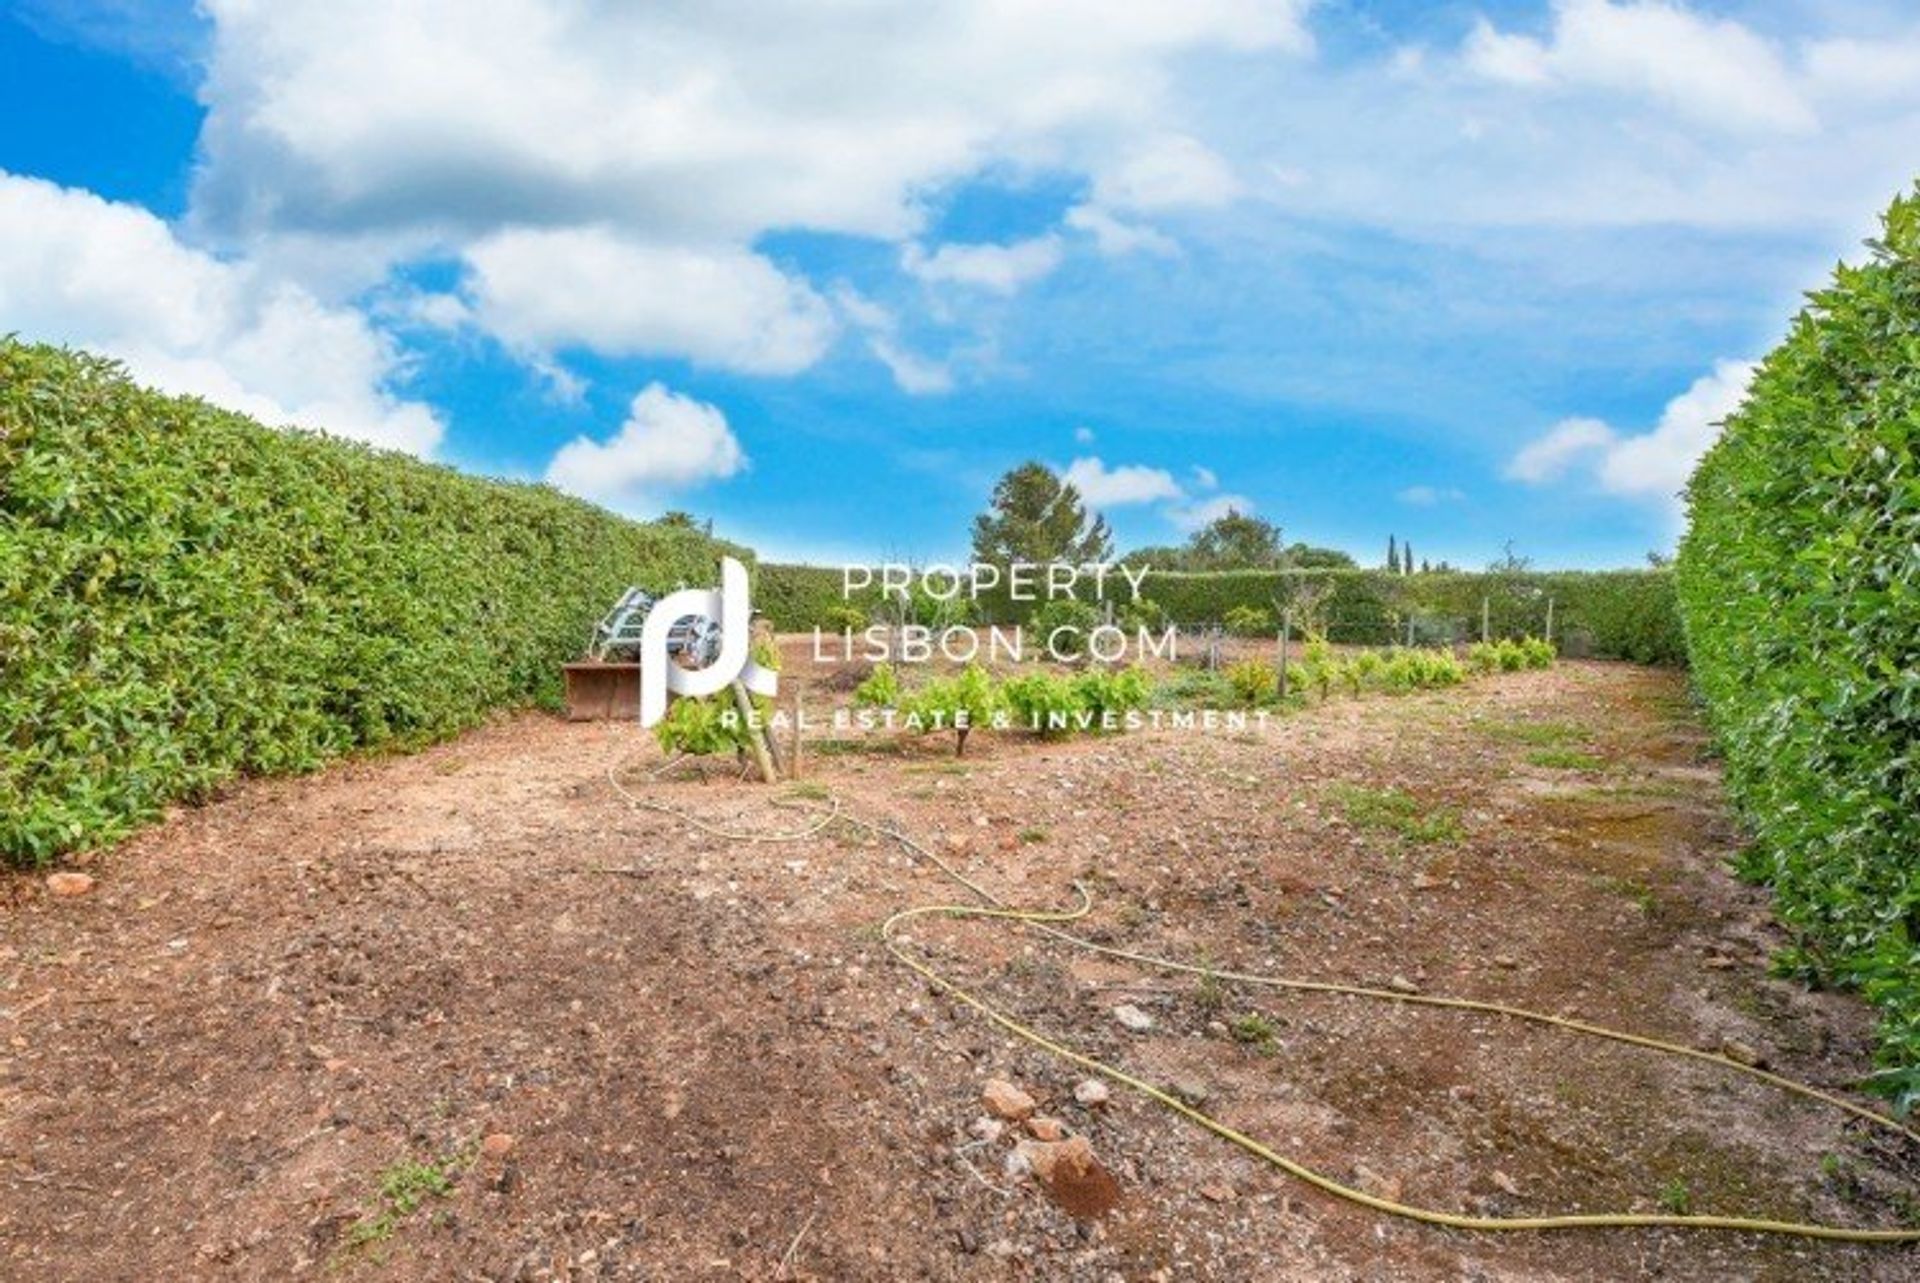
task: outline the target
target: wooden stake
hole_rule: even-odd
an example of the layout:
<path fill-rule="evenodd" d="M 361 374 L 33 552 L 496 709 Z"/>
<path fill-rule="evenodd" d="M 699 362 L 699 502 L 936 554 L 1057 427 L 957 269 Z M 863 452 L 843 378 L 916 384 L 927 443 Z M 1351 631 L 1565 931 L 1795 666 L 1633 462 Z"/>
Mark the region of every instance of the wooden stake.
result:
<path fill-rule="evenodd" d="M 777 776 L 765 733 L 748 733 L 747 742 L 763 781 L 769 784 L 777 783 Z M 731 683 L 736 705 L 740 715 L 750 727 L 754 716 L 754 710 L 749 696 L 743 684 L 737 679 Z"/>
<path fill-rule="evenodd" d="M 802 725 L 805 684 L 803 680 L 795 679 L 791 704 L 792 726 L 789 769 L 791 779 L 798 780 L 802 775 Z"/>
<path fill-rule="evenodd" d="M 1551 644 L 1553 636 L 1554 598 L 1548 597 L 1546 608 L 1545 635 L 1544 639 Z"/>
<path fill-rule="evenodd" d="M 1278 691 L 1280 698 L 1284 700 L 1288 693 L 1288 680 L 1287 676 L 1291 613 L 1290 609 L 1282 611 L 1282 621 L 1279 642 Z"/>

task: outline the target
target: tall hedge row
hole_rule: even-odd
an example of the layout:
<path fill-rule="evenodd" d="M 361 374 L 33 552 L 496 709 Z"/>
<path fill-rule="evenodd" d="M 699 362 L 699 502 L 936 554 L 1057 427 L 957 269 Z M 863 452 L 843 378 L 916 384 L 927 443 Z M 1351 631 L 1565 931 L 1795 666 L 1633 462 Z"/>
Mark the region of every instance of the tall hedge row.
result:
<path fill-rule="evenodd" d="M 113 362 L 0 338 L 0 855 L 25 863 L 116 838 L 172 800 L 199 796 L 238 772 L 302 771 L 347 751 L 446 736 L 497 708 L 557 698 L 560 664 L 580 652 L 591 626 L 626 584 L 712 583 L 719 546 L 695 531 L 629 522 L 543 487 L 497 483 L 316 434 L 268 429 L 242 416 L 136 388 Z"/>
<path fill-rule="evenodd" d="M 1895 202 L 1865 264 L 1839 267 L 1830 287 L 1812 295 L 1783 343 L 1762 363 L 1744 403 L 1689 483 L 1690 527 L 1676 561 L 1680 598 L 1696 678 L 1726 752 L 1729 788 L 1757 834 L 1746 871 L 1772 884 L 1781 917 L 1801 933 L 1807 968 L 1859 985 L 1885 1008 L 1886 1081 L 1897 1093 L 1920 1094 L 1920 450 L 1920 199 L 1920 194 Z"/>
<path fill-rule="evenodd" d="M 1162 607 L 1170 619 L 1185 624 L 1219 623 L 1236 606 L 1273 611 L 1309 595 L 1317 597 L 1316 614 L 1331 641 L 1382 645 L 1403 638 L 1410 619 L 1420 641 L 1478 638 L 1484 601 L 1490 631 L 1500 638 L 1543 634 L 1551 600 L 1556 638 L 1580 637 L 1594 654 L 1651 663 L 1684 663 L 1684 646 L 1670 573 L 1655 571 L 1390 574 L 1380 570 L 1317 569 L 1296 571 L 1149 572 L 1142 594 Z M 843 604 L 841 570 L 833 567 L 766 565 L 755 579 L 755 603 L 782 631 L 804 631 L 828 622 L 831 610 Z M 881 604 L 877 589 L 858 592 L 850 604 L 873 615 Z M 1109 583 L 1109 595 L 1126 601 L 1127 586 L 1116 574 Z"/>

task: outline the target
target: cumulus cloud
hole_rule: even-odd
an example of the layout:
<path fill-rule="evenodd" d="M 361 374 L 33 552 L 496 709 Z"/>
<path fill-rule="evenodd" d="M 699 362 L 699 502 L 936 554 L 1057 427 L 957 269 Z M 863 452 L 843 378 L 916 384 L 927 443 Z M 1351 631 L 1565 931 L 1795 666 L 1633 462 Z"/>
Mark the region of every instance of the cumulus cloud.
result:
<path fill-rule="evenodd" d="M 1610 446 L 1615 440 L 1615 433 L 1605 422 L 1592 418 L 1576 417 L 1560 421 L 1541 437 L 1521 449 L 1508 463 L 1504 474 L 1510 479 L 1536 484 L 1555 480 L 1564 474 L 1583 456 Z"/>
<path fill-rule="evenodd" d="M 1149 212 L 1188 208 L 1215 208 L 1229 203 L 1240 195 L 1243 188 L 1229 165 L 1218 153 L 1197 139 L 1186 135 L 1168 134 L 1151 138 L 1095 177 L 1093 205 L 1107 209 Z"/>
<path fill-rule="evenodd" d="M 1140 134 L 1165 97 L 1172 58 L 1203 50 L 1306 50 L 1305 0 L 1067 0 L 1040 9 L 1006 0 L 927 0 L 905 21 L 882 5 L 767 6 L 747 21 L 730 5 L 556 5 L 543 0 L 207 0 L 216 29 L 204 94 L 210 110 L 197 206 L 225 228 L 412 228 L 457 235 L 501 224 L 617 223 L 651 238 L 748 240 L 771 227 L 797 227 L 900 239 L 920 228 L 919 192 L 972 173 L 994 158 L 1060 159 L 1087 141 Z"/>
<path fill-rule="evenodd" d="M 1481 19 L 1463 47 L 1463 62 L 1473 72 L 1508 84 L 1600 89 L 1647 95 L 1705 123 L 1741 130 L 1810 132 L 1817 119 L 1776 46 L 1737 21 L 1701 15 L 1662 0 L 1563 0 L 1555 6 L 1553 30 L 1546 41 L 1500 32 Z"/>
<path fill-rule="evenodd" d="M 1188 503 L 1172 504 L 1165 510 L 1169 520 L 1185 534 L 1200 530 L 1230 513 L 1236 512 L 1242 515 L 1255 515 L 1257 508 L 1253 501 L 1245 496 L 1236 494 L 1221 494 Z"/>
<path fill-rule="evenodd" d="M 1536 485 L 1557 480 L 1580 466 L 1586 468 L 1602 491 L 1628 497 L 1656 497 L 1675 502 L 1697 462 L 1717 437 L 1722 421 L 1742 404 L 1755 367 L 1752 362 L 1722 360 L 1667 404 L 1654 428 L 1639 434 L 1622 433 L 1603 421 L 1590 418 L 1566 419 L 1516 454 L 1506 468 L 1507 477 Z"/>
<path fill-rule="evenodd" d="M 560 489 L 594 500 L 630 506 L 646 504 L 671 491 L 734 475 L 749 464 L 746 455 L 719 408 L 673 391 L 655 381 L 633 398 L 627 419 L 615 435 L 602 443 L 582 435 L 562 446 L 548 465 L 546 480 Z"/>
<path fill-rule="evenodd" d="M 1597 474 L 1603 487 L 1612 493 L 1672 497 L 1684 486 L 1696 463 L 1717 438 L 1722 421 L 1743 403 L 1755 366 L 1752 362 L 1722 361 L 1667 404 L 1653 431 L 1621 438 L 1604 454 Z"/>
<path fill-rule="evenodd" d="M 1090 505 L 1099 508 L 1183 498 L 1185 493 L 1167 470 L 1138 465 L 1123 465 L 1109 469 L 1100 458 L 1089 456 L 1074 459 L 1063 474 L 1064 479 L 1075 487 Z"/>
<path fill-rule="evenodd" d="M 1095 205 L 1082 204 L 1071 207 L 1064 216 L 1065 226 L 1091 236 L 1099 252 L 1108 256 L 1119 256 L 1138 252 L 1168 256 L 1178 254 L 1178 244 L 1168 235 L 1148 225 L 1125 220 Z"/>
<path fill-rule="evenodd" d="M 426 456 L 442 438 L 442 423 L 429 406 L 394 395 L 388 384 L 402 369 L 392 342 L 354 309 L 323 304 L 310 293 L 245 264 L 225 261 L 183 243 L 168 225 L 140 207 L 0 171 L 0 330 L 90 348 L 122 359 L 136 378 L 171 392 L 194 395 L 276 425 L 296 424 Z"/>
<path fill-rule="evenodd" d="M 1064 254 L 1059 236 L 1049 234 L 1007 244 L 945 244 L 930 254 L 917 244 L 906 245 L 901 254 L 902 268 L 924 282 L 972 286 L 1009 297 L 1028 284 L 1047 276 L 1057 268 Z"/>
<path fill-rule="evenodd" d="M 614 355 L 682 355 L 713 366 L 761 374 L 790 374 L 814 364 L 833 340 L 837 326 L 831 308 L 809 285 L 786 275 L 764 258 L 745 250 L 648 244 L 602 228 L 503 231 L 476 242 L 464 254 L 470 269 L 466 287 L 477 322 L 514 347 L 543 353 L 576 346 Z"/>

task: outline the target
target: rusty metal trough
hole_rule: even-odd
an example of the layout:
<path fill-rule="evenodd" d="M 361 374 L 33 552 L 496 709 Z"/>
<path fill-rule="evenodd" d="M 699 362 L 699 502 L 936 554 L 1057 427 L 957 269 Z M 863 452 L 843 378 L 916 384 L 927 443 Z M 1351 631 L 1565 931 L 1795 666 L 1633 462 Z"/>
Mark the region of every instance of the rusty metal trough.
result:
<path fill-rule="evenodd" d="M 622 719 L 638 720 L 639 714 L 641 664 L 635 662 L 587 660 L 563 665 L 567 714 L 569 721 L 588 721 Z"/>

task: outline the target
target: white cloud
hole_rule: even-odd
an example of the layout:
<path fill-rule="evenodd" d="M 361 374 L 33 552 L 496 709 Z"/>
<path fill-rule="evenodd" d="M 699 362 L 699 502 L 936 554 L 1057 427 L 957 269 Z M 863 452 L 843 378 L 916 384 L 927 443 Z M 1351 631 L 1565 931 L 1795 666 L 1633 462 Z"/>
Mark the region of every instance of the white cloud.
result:
<path fill-rule="evenodd" d="M 1756 366 L 1751 362 L 1719 361 L 1710 373 L 1703 376 L 1667 404 L 1655 428 L 1646 434 L 1623 437 L 1605 453 L 1597 473 L 1602 486 L 1610 492 L 1626 495 L 1652 495 L 1671 498 L 1681 490 L 1699 459 L 1718 437 L 1721 422 L 1741 405 Z"/>
<path fill-rule="evenodd" d="M 223 228 L 415 228 L 455 237 L 500 224 L 615 223 L 650 239 L 747 241 L 767 229 L 787 226 L 903 239 L 921 226 L 920 193 L 1000 159 L 1056 161 L 1145 132 L 1162 108 L 1173 58 L 1205 50 L 1307 50 L 1306 0 L 1066 0 L 1038 9 L 1019 0 L 927 0 L 906 20 L 885 5 L 764 6 L 750 16 L 729 5 L 556 5 L 546 0 L 207 0 L 216 31 L 203 94 L 211 109 L 196 205 Z"/>
<path fill-rule="evenodd" d="M 627 420 L 613 437 L 602 443 L 580 436 L 560 448 L 547 469 L 546 480 L 557 487 L 590 499 L 636 506 L 654 501 L 661 493 L 732 476 L 747 465 L 748 459 L 719 408 L 672 391 L 655 381 L 633 398 Z"/>
<path fill-rule="evenodd" d="M 1083 425 L 1075 428 L 1074 433 L 1075 441 L 1080 444 L 1091 444 L 1095 439 L 1095 432 L 1089 427 Z"/>
<path fill-rule="evenodd" d="M 639 242 L 602 228 L 505 231 L 480 240 L 465 252 L 470 271 L 466 286 L 477 322 L 513 347 L 540 354 L 577 346 L 617 355 L 686 355 L 701 363 L 753 373 L 784 374 L 804 369 L 819 359 L 835 337 L 836 323 L 828 304 L 809 285 L 785 275 L 764 258 L 742 249 L 699 249 Z"/>
<path fill-rule="evenodd" d="M 1165 511 L 1170 521 L 1183 532 L 1190 533 L 1201 529 L 1233 511 L 1243 515 L 1254 515 L 1257 510 L 1253 501 L 1243 495 L 1223 494 L 1188 503 L 1170 505 Z"/>
<path fill-rule="evenodd" d="M 174 393 L 195 395 L 276 425 L 295 424 L 425 455 L 441 440 L 442 424 L 430 407 L 392 394 L 386 384 L 400 371 L 400 358 L 389 340 L 353 309 L 325 305 L 300 287 L 273 279 L 245 263 L 230 263 L 182 243 L 167 224 L 138 206 L 106 201 L 93 194 L 0 171 L 0 331 L 14 330 L 29 338 L 83 346 L 122 359 L 136 378 Z"/>
<path fill-rule="evenodd" d="M 1533 484 L 1538 484 L 1554 480 L 1566 473 L 1580 457 L 1611 446 L 1616 435 L 1604 421 L 1577 417 L 1562 420 L 1541 437 L 1523 448 L 1511 459 L 1505 471 L 1507 478 Z"/>
<path fill-rule="evenodd" d="M 1205 144 L 1187 135 L 1167 134 L 1151 138 L 1095 178 L 1093 204 L 1104 209 L 1152 212 L 1186 208 L 1215 208 L 1230 203 L 1242 193 L 1242 186 L 1225 159 Z"/>
<path fill-rule="evenodd" d="M 1091 506 L 1101 508 L 1184 498 L 1184 492 L 1168 471 L 1139 465 L 1124 465 L 1109 469 L 1097 456 L 1074 459 L 1063 474 L 1064 479 L 1075 487 Z"/>
<path fill-rule="evenodd" d="M 1775 46 L 1737 21 L 1700 15 L 1663 0 L 1562 0 L 1556 5 L 1552 34 L 1547 41 L 1500 33 L 1482 19 L 1463 48 L 1463 61 L 1471 71 L 1510 84 L 1533 86 L 1558 85 L 1646 95 L 1706 123 L 1740 130 L 1810 132 L 1817 119 Z"/>
<path fill-rule="evenodd" d="M 1397 492 L 1396 496 L 1401 502 L 1415 506 L 1430 507 L 1449 502 L 1459 502 L 1466 498 L 1465 492 L 1457 488 L 1441 487 L 1421 484 L 1407 487 Z"/>
<path fill-rule="evenodd" d="M 1216 473 L 1211 469 L 1201 465 L 1195 464 L 1191 469 L 1196 485 L 1203 490 L 1217 489 L 1219 483 Z"/>
<path fill-rule="evenodd" d="M 1630 497 L 1658 497 L 1677 507 L 1677 497 L 1699 459 L 1717 438 L 1722 421 L 1742 404 L 1755 367 L 1751 362 L 1724 360 L 1667 403 L 1655 427 L 1642 434 L 1626 434 L 1595 418 L 1566 419 L 1517 453 L 1506 468 L 1507 477 L 1536 485 L 1564 477 L 1578 464 L 1590 464 L 1593 479 L 1604 492 Z"/>
<path fill-rule="evenodd" d="M 1058 267 L 1064 253 L 1059 236 L 1049 234 L 1007 244 L 948 244 L 929 254 L 917 244 L 909 244 L 902 249 L 901 264 L 904 270 L 922 281 L 970 286 L 1010 296 L 1031 282 L 1044 278 Z"/>
<path fill-rule="evenodd" d="M 951 391 L 954 385 L 953 373 L 948 363 L 923 356 L 908 349 L 898 337 L 898 320 L 888 308 L 862 295 L 844 282 L 835 287 L 833 297 L 842 314 L 865 334 L 870 352 L 891 372 L 897 387 L 911 395 L 929 395 Z"/>
<path fill-rule="evenodd" d="M 1179 252 L 1178 244 L 1168 235 L 1148 225 L 1126 221 L 1095 205 L 1081 204 L 1070 208 L 1064 217 L 1066 226 L 1091 236 L 1100 253 L 1110 256 L 1118 256 L 1136 252 L 1173 256 Z"/>
<path fill-rule="evenodd" d="M 199 95 L 208 108 L 191 202 L 193 225 L 228 248 L 273 259 L 334 298 L 379 285 L 391 266 L 424 257 L 463 257 L 475 267 L 472 298 L 478 323 L 536 365 L 557 345 L 676 355 L 731 368 L 786 374 L 817 360 L 830 339 L 830 320 L 808 289 L 752 252 L 766 233 L 799 229 L 908 242 L 922 234 L 935 193 L 995 168 L 1089 174 L 1158 138 L 1176 97 L 1176 64 L 1209 52 L 1308 51 L 1307 0 L 1061 0 L 1038 9 L 1019 0 L 927 0 L 908 19 L 884 5 L 772 6 L 586 4 L 526 0 L 204 0 L 213 35 Z M 1053 269 L 1063 246 L 1045 238 L 1019 246 L 930 248 L 915 261 L 932 277 L 1006 294 Z M 931 391 L 951 376 L 894 340 L 868 341 L 904 386 Z M 594 276 L 609 261 L 644 273 Z"/>

